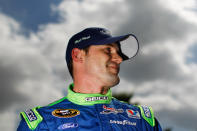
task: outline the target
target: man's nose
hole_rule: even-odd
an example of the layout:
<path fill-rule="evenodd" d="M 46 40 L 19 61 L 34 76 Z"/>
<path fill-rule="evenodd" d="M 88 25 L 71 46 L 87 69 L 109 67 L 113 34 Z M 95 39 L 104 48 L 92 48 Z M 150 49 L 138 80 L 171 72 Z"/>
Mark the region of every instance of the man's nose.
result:
<path fill-rule="evenodd" d="M 123 59 L 118 53 L 114 53 L 116 54 L 113 54 L 112 61 L 117 62 L 115 63 L 120 64 L 123 60 Z"/>

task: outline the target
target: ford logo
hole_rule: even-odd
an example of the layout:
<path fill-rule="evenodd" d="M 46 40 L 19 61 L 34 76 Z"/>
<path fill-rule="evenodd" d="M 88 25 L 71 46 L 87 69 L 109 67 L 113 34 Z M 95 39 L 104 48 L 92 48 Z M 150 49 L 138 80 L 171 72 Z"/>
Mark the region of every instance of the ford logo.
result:
<path fill-rule="evenodd" d="M 75 128 L 79 126 L 78 125 L 77 123 L 66 123 L 61 125 L 57 128 L 60 130 L 71 128 Z"/>

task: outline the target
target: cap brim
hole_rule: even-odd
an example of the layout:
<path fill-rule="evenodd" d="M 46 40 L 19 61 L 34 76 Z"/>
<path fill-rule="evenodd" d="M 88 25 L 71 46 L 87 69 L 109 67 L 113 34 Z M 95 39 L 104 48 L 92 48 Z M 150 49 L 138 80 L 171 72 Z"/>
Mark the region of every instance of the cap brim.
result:
<path fill-rule="evenodd" d="M 128 35 L 118 36 L 107 38 L 103 40 L 99 41 L 95 43 L 92 44 L 96 45 L 100 45 L 109 44 L 116 42 L 122 41 L 128 38 L 131 34 L 126 34 Z"/>
<path fill-rule="evenodd" d="M 118 43 L 118 44 L 120 51 L 120 56 L 124 59 L 122 60 L 127 60 L 132 58 L 136 56 L 139 50 L 139 43 L 136 36 L 132 34 L 128 34 L 126 35 L 113 37 L 107 38 L 103 40 L 96 42 L 98 43 L 93 43 L 93 45 L 101 45 L 114 43 Z M 123 42 L 126 41 L 130 36 L 132 40 L 133 39 L 134 41 L 130 43 L 127 43 L 127 44 L 126 48 L 124 47 L 126 44 L 126 43 Z M 135 46 L 135 49 L 132 48 Z"/>

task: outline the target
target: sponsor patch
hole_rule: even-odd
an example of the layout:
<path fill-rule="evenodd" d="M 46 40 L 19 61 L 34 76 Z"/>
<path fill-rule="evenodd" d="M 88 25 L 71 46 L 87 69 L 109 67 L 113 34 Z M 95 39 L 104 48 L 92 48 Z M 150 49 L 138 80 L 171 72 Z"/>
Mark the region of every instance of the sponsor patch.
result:
<path fill-rule="evenodd" d="M 136 126 L 136 122 L 131 122 L 127 120 L 120 121 L 116 120 L 110 120 L 110 123 L 113 124 L 127 125 Z"/>
<path fill-rule="evenodd" d="M 112 113 L 116 114 L 119 113 L 123 113 L 125 111 L 122 109 L 117 109 L 105 106 L 104 104 L 103 107 L 105 109 L 101 112 L 99 113 L 102 114 L 108 114 Z"/>
<path fill-rule="evenodd" d="M 69 118 L 74 117 L 80 114 L 80 111 L 79 111 L 75 109 L 57 109 L 53 111 L 52 114 L 54 116 L 62 118 Z"/>
<path fill-rule="evenodd" d="M 92 101 L 104 100 L 108 100 L 109 99 L 108 96 L 100 96 L 98 97 L 86 97 L 85 99 L 87 102 Z"/>
<path fill-rule="evenodd" d="M 133 118 L 140 119 L 140 113 L 137 111 L 135 111 L 131 109 L 127 109 L 126 111 L 128 115 L 128 117 Z"/>
<path fill-rule="evenodd" d="M 33 109 L 29 109 L 25 111 L 25 113 L 29 120 L 31 122 L 35 120 L 37 120 L 37 118 L 35 114 L 32 110 Z"/>
<path fill-rule="evenodd" d="M 78 126 L 78 124 L 76 123 L 66 123 L 61 125 L 57 128 L 60 130 L 68 129 L 73 128 L 79 127 Z"/>
<path fill-rule="evenodd" d="M 144 111 L 144 113 L 147 118 L 151 118 L 151 113 L 150 109 L 146 106 L 142 106 L 142 107 Z"/>

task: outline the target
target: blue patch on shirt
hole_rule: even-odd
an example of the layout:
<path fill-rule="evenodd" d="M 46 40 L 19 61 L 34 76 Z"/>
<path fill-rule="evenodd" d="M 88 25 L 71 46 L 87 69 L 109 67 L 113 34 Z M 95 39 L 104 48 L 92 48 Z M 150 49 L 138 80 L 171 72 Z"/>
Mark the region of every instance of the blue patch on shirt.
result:
<path fill-rule="evenodd" d="M 74 128 L 78 127 L 78 124 L 76 123 L 66 123 L 61 125 L 57 128 L 60 130 L 69 129 L 70 128 Z"/>

